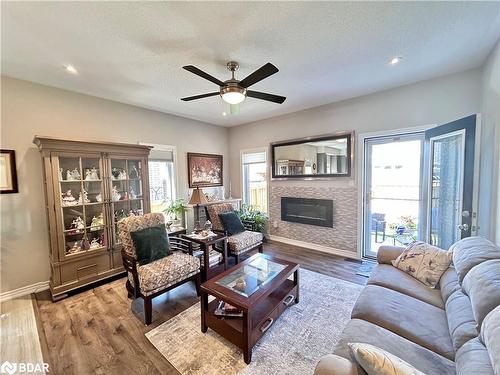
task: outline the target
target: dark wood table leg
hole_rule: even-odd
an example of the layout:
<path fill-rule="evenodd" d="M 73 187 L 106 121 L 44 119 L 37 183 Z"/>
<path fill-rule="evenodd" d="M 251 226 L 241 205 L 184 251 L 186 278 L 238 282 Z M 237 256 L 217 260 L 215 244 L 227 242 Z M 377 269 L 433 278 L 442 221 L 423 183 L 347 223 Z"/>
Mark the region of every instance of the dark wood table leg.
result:
<path fill-rule="evenodd" d="M 223 256 L 224 266 L 224 270 L 227 270 L 228 266 L 228 251 L 227 246 L 228 248 L 227 237 L 223 242 Z"/>
<path fill-rule="evenodd" d="M 252 348 L 250 340 L 251 340 L 251 335 L 252 331 L 251 324 L 251 318 L 250 311 L 244 311 L 243 314 L 243 346 L 244 361 L 246 364 L 250 364 L 252 357 Z"/>
<path fill-rule="evenodd" d="M 296 287 L 296 294 L 295 303 L 299 303 L 299 292 L 300 288 L 299 281 L 299 269 L 297 269 L 294 273 L 294 284 Z"/>
<path fill-rule="evenodd" d="M 206 314 L 208 310 L 208 295 L 205 291 L 201 291 L 201 331 L 206 334 L 208 327 L 206 321 Z"/>
<path fill-rule="evenodd" d="M 200 247 L 204 254 L 204 261 L 203 282 L 207 281 L 209 278 L 209 270 L 210 272 L 209 265 L 209 251 L 210 247 L 205 244 L 201 244 Z"/>

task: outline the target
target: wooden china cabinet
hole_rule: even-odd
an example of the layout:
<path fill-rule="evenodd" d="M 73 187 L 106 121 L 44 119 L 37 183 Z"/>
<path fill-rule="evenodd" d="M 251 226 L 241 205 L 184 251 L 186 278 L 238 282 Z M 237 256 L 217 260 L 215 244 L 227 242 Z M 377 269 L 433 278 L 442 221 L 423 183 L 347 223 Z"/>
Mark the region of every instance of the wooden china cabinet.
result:
<path fill-rule="evenodd" d="M 127 215 L 138 215 L 150 212 L 148 169 L 148 157 L 151 147 L 141 145 L 67 140 L 47 137 L 35 136 L 33 141 L 41 152 L 47 217 L 49 230 L 50 250 L 49 257 L 51 268 L 50 288 L 53 301 L 66 297 L 68 291 L 124 272 L 116 222 Z"/>

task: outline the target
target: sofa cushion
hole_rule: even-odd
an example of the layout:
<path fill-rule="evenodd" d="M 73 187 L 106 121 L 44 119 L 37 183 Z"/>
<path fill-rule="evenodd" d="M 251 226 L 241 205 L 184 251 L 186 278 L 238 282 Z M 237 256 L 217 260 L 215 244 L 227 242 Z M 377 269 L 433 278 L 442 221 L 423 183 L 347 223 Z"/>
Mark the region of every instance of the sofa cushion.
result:
<path fill-rule="evenodd" d="M 398 258 L 391 262 L 395 267 L 405 272 L 415 278 L 429 287 L 434 288 L 438 283 L 442 275 L 450 265 L 452 257 L 452 253 L 439 248 L 424 242 L 418 241 L 410 244 Z"/>
<path fill-rule="evenodd" d="M 368 285 L 360 294 L 352 312 L 352 318 L 363 319 L 393 332 L 424 347 L 450 359 L 454 358 L 454 351 L 447 323 L 445 310 L 393 290 L 375 285 Z"/>
<path fill-rule="evenodd" d="M 374 345 L 389 352 L 407 362 L 419 370 L 429 375 L 433 374 L 448 375 L 455 374 L 455 366 L 453 362 L 446 358 L 434 352 L 416 344 L 388 330 L 366 321 L 357 319 L 352 319 L 345 328 L 339 341 L 336 346 L 334 353 L 345 358 L 351 358 L 348 343 L 356 342 Z"/>
<path fill-rule="evenodd" d="M 383 264 L 379 264 L 372 270 L 371 275 L 368 281 L 368 285 L 377 285 L 392 289 L 420 300 L 431 304 L 437 307 L 444 308 L 444 304 L 439 290 L 433 289 L 427 287 L 419 281 L 402 271 L 391 265 Z"/>
<path fill-rule="evenodd" d="M 462 283 L 467 273 L 475 266 L 487 260 L 496 259 L 500 259 L 500 249 L 491 242 L 484 238 L 480 237 L 468 237 L 457 242 L 450 247 L 450 249 L 453 253 L 453 262 L 457 272 L 460 283 Z"/>
<path fill-rule="evenodd" d="M 197 258 L 181 252 L 175 252 L 171 255 L 142 266 L 139 266 L 137 270 L 138 274 L 141 293 L 146 296 L 156 293 L 156 292 L 175 284 L 199 272 L 200 264 L 200 260 Z"/>
<path fill-rule="evenodd" d="M 169 249 L 169 241 L 165 225 L 161 224 L 160 225 L 142 229 L 136 231 L 130 232 L 136 251 L 137 257 L 137 261 L 140 265 L 144 265 L 167 256 L 171 253 Z"/>
<path fill-rule="evenodd" d="M 458 279 L 458 276 L 454 267 L 449 267 L 442 276 L 440 280 L 439 286 L 440 286 L 442 300 L 446 303 L 447 299 L 457 290 L 461 290 L 461 286 Z"/>
<path fill-rule="evenodd" d="M 262 242 L 263 237 L 262 233 L 258 232 L 250 231 L 245 231 L 229 237 L 228 238 L 228 245 L 230 253 L 237 255 L 241 254 L 256 246 Z"/>
<path fill-rule="evenodd" d="M 207 213 L 212 224 L 212 229 L 219 231 L 224 231 L 224 228 L 219 216 L 220 213 L 229 212 L 235 210 L 231 203 L 216 203 L 218 204 L 213 204 L 206 206 Z"/>
<path fill-rule="evenodd" d="M 496 306 L 500 305 L 500 259 L 496 259 L 483 262 L 471 269 L 465 277 L 462 286 L 463 290 L 470 298 L 475 319 L 479 328 L 481 325 L 483 320 L 489 312 L 493 310 Z"/>
<path fill-rule="evenodd" d="M 357 363 L 370 375 L 425 375 L 410 364 L 389 352 L 372 345 L 363 343 L 352 343 L 348 344 L 350 350 Z"/>
<path fill-rule="evenodd" d="M 488 351 L 490 360 L 494 370 L 495 374 L 500 374 L 500 305 L 487 315 L 483 322 L 481 329 L 481 334 L 480 339 L 486 347 Z"/>
<path fill-rule="evenodd" d="M 476 328 L 476 322 L 473 313 L 470 300 L 461 290 L 456 290 L 448 299 L 446 303 L 446 312 L 449 329 L 455 351 L 459 349 L 464 343 L 478 336 L 478 332 Z"/>
<path fill-rule="evenodd" d="M 342 357 L 332 354 L 327 354 L 321 358 L 315 368 L 314 375 L 333 375 L 331 374 L 340 375 L 366 375 L 366 372 L 362 371 L 358 371 L 358 365 L 346 358 Z"/>
<path fill-rule="evenodd" d="M 234 235 L 245 231 L 245 228 L 239 216 L 233 210 L 228 212 L 220 213 L 219 218 L 223 226 L 225 231 L 230 235 Z"/>
<path fill-rule="evenodd" d="M 493 368 L 491 364 L 488 351 L 478 338 L 474 338 L 463 345 L 456 353 L 456 369 L 457 375 L 494 375 Z"/>

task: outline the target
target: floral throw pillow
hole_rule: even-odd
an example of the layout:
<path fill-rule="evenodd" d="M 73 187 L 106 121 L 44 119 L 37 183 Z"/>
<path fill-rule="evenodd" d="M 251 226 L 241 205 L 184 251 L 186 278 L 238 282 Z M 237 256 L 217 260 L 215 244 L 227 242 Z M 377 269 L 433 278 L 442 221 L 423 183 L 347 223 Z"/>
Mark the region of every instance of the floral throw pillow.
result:
<path fill-rule="evenodd" d="M 444 250 L 426 243 L 418 241 L 409 245 L 398 258 L 392 261 L 393 266 L 405 272 L 423 283 L 427 286 L 434 288 L 439 281 L 442 275 L 449 266 L 452 260 L 452 252 Z"/>

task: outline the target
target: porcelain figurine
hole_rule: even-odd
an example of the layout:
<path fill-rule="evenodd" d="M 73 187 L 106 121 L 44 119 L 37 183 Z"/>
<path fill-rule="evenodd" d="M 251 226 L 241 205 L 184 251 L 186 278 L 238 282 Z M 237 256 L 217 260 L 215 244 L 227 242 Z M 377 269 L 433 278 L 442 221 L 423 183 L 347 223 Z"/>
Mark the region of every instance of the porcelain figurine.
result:
<path fill-rule="evenodd" d="M 80 216 L 75 219 L 72 222 L 69 228 L 68 229 L 68 234 L 72 235 L 76 234 L 83 233 L 85 228 L 85 224 L 82 218 Z"/>
<path fill-rule="evenodd" d="M 99 240 L 99 244 L 102 246 L 106 246 L 105 238 L 104 233 L 101 233 Z"/>
<path fill-rule="evenodd" d="M 139 175 L 140 175 L 138 170 L 137 169 L 135 165 L 133 165 L 131 171 L 129 173 L 129 178 L 132 179 L 139 179 Z"/>
<path fill-rule="evenodd" d="M 78 203 L 78 202 L 72 195 L 71 190 L 67 190 L 66 192 L 62 194 L 62 206 L 70 206 L 77 205 Z"/>
<path fill-rule="evenodd" d="M 76 168 L 71 171 L 72 180 L 80 180 L 81 178 L 81 176 L 77 168 Z"/>
<path fill-rule="evenodd" d="M 98 203 L 102 202 L 102 196 L 100 192 L 99 194 L 97 194 L 95 198 L 96 198 L 96 202 L 100 202 Z"/>
<path fill-rule="evenodd" d="M 88 250 L 90 248 L 90 244 L 87 238 L 88 237 L 85 237 L 81 240 L 81 244 L 80 245 L 83 250 Z"/>
<path fill-rule="evenodd" d="M 97 238 L 93 238 L 91 242 L 89 248 L 91 249 L 95 249 L 101 247 L 101 245 L 98 240 Z"/>
<path fill-rule="evenodd" d="M 83 220 L 79 215 L 74 221 L 73 219 L 72 225 L 77 229 L 77 233 L 83 232 L 83 231 L 85 228 L 85 224 Z"/>
<path fill-rule="evenodd" d="M 66 175 L 66 180 L 68 181 L 72 181 L 73 179 L 72 175 L 70 170 L 67 170 Z"/>
<path fill-rule="evenodd" d="M 112 169 L 112 179 L 115 180 L 125 180 L 127 179 L 127 175 L 125 170 L 122 168 L 116 168 L 116 167 Z"/>
<path fill-rule="evenodd" d="M 85 172 L 85 180 L 88 181 L 98 181 L 99 179 L 98 170 L 94 167 L 90 168 L 92 169 L 86 169 Z"/>
<path fill-rule="evenodd" d="M 133 188 L 131 186 L 129 195 L 130 199 L 136 199 L 137 197 L 137 196 Z"/>
<path fill-rule="evenodd" d="M 97 217 L 95 216 L 92 218 L 90 231 L 97 231 L 103 229 L 104 223 L 103 215 L 102 213 L 97 216 Z"/>
<path fill-rule="evenodd" d="M 84 188 L 79 194 L 78 203 L 81 204 L 85 204 L 90 203 L 90 199 L 88 199 L 88 194 L 86 190 Z"/>
<path fill-rule="evenodd" d="M 59 168 L 58 175 L 59 181 L 63 181 L 63 168 Z"/>
<path fill-rule="evenodd" d="M 68 250 L 68 254 L 72 254 L 77 253 L 82 251 L 82 249 L 79 244 L 79 241 L 75 241 L 75 242 L 72 248 Z"/>
<path fill-rule="evenodd" d="M 116 186 L 113 186 L 112 191 L 112 201 L 119 201 L 121 199 L 121 195 L 118 191 Z"/>

